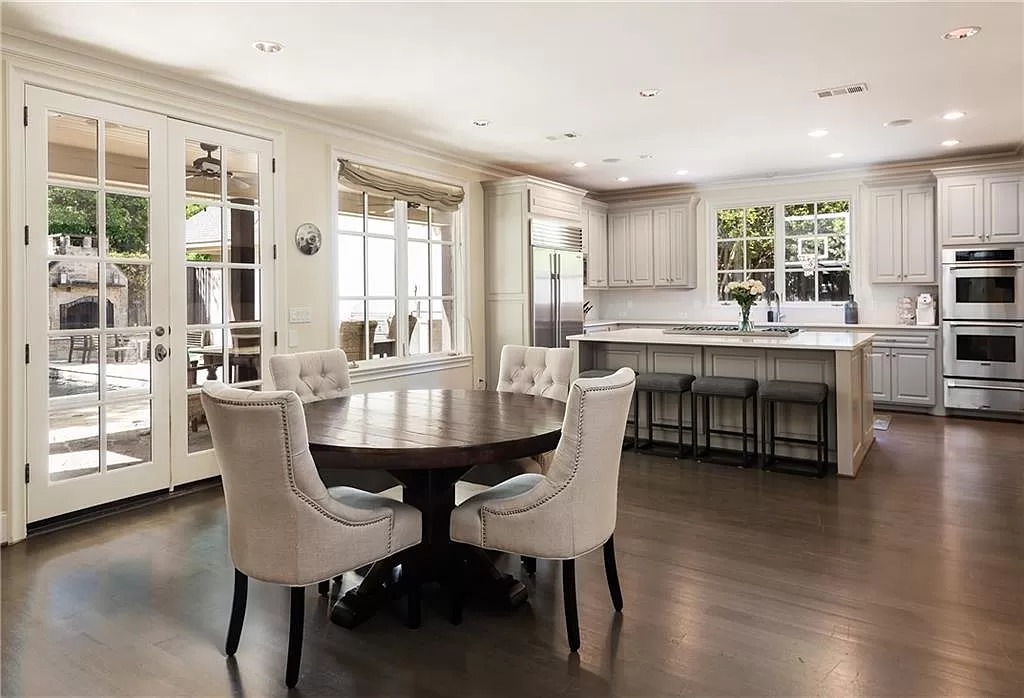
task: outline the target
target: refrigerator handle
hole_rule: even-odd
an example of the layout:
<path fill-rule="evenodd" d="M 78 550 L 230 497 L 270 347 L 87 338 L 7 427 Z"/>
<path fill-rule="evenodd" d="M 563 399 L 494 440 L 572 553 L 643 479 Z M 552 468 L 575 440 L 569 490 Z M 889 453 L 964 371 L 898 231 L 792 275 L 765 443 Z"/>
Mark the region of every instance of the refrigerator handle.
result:
<path fill-rule="evenodd" d="M 563 338 L 562 332 L 561 293 L 561 278 L 560 274 L 561 268 L 561 256 L 557 253 L 553 253 L 554 286 L 555 294 L 554 298 L 555 318 L 555 335 L 553 343 L 555 347 L 561 347 Z"/>
<path fill-rule="evenodd" d="M 554 253 L 549 253 L 549 263 L 548 267 L 549 271 L 550 296 L 551 302 L 551 314 L 550 318 L 551 322 L 552 342 L 557 341 L 558 323 L 558 311 L 556 263 L 556 259 Z"/>

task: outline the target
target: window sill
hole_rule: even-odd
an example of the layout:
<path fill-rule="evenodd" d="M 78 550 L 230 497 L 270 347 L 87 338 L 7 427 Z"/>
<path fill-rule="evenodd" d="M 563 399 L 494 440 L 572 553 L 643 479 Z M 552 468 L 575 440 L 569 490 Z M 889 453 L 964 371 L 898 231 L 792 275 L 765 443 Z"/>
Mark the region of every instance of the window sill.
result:
<path fill-rule="evenodd" d="M 365 360 L 350 368 L 349 374 L 351 382 L 356 384 L 374 381 L 386 378 L 401 377 L 457 368 L 472 366 L 473 358 L 472 354 L 433 354 L 420 357 L 402 357 Z"/>

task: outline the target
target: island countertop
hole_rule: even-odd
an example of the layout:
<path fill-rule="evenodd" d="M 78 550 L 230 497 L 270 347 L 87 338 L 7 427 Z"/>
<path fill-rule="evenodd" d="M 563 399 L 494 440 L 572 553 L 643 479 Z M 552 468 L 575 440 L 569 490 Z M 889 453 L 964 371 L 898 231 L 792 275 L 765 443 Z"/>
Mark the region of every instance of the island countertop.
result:
<path fill-rule="evenodd" d="M 712 334 L 666 334 L 660 329 L 635 328 L 602 332 L 586 335 L 576 335 L 566 338 L 572 341 L 607 343 L 682 345 L 687 346 L 704 346 L 833 351 L 851 351 L 872 341 L 875 333 L 842 331 L 828 332 L 805 330 L 790 336 L 720 336 Z"/>

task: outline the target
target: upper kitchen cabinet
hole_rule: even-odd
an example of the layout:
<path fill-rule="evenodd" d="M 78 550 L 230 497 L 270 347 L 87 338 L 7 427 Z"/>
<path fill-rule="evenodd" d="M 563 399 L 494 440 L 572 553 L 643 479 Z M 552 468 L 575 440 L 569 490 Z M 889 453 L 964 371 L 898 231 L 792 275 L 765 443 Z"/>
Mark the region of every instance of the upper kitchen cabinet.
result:
<path fill-rule="evenodd" d="M 550 185 L 538 182 L 534 180 L 528 184 L 529 213 L 534 216 L 543 217 L 552 217 L 580 222 L 583 214 L 582 205 L 583 196 L 577 191 L 564 189 L 561 185 Z"/>
<path fill-rule="evenodd" d="M 936 284 L 936 240 L 934 220 L 933 188 L 929 186 L 867 188 L 868 214 L 868 249 L 870 261 L 870 278 L 872 283 L 897 283 Z"/>
<path fill-rule="evenodd" d="M 695 242 L 693 231 L 693 206 L 689 204 L 654 208 L 653 216 L 654 286 L 659 287 L 675 287 L 692 288 L 696 286 Z"/>
<path fill-rule="evenodd" d="M 968 245 L 991 243 L 1024 243 L 1024 166 L 1019 163 L 947 168 L 934 171 L 938 181 L 938 219 L 941 243 L 945 246 Z"/>
<path fill-rule="evenodd" d="M 608 288 L 608 228 L 607 205 L 590 199 L 585 199 L 583 203 L 583 243 L 586 256 L 586 276 L 585 283 L 587 288 Z"/>
<path fill-rule="evenodd" d="M 634 288 L 693 288 L 696 284 L 696 242 L 694 232 L 694 202 L 690 199 L 674 200 L 668 205 L 638 206 L 633 201 L 628 205 L 611 205 L 608 216 L 608 286 Z"/>

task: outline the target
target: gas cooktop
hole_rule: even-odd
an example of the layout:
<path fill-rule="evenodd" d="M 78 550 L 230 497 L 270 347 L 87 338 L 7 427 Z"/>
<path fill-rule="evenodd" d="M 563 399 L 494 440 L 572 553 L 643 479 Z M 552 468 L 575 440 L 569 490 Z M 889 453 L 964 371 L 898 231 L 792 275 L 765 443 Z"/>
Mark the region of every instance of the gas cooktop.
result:
<path fill-rule="evenodd" d="M 791 326 L 774 326 L 758 328 L 751 330 L 740 330 L 738 326 L 695 324 L 686 324 L 663 330 L 664 334 L 737 336 L 786 337 L 792 336 L 800 332 L 800 328 Z"/>

